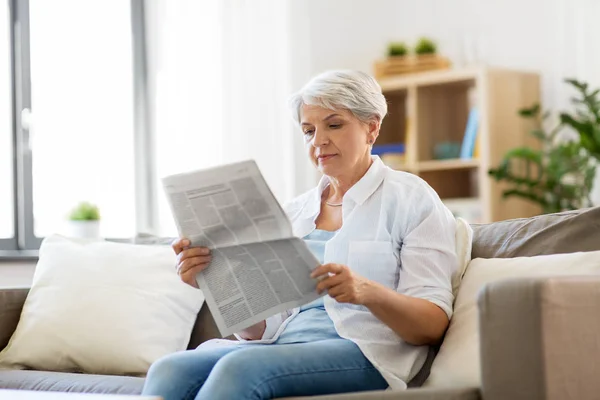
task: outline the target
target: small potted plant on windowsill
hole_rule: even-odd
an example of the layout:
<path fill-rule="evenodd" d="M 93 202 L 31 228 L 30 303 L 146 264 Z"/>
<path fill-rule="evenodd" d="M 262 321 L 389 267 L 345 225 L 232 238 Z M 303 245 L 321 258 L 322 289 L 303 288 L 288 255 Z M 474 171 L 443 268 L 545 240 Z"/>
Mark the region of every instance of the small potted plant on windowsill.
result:
<path fill-rule="evenodd" d="M 71 211 L 69 215 L 69 235 L 77 238 L 92 239 L 96 239 L 100 238 L 99 230 L 100 226 L 100 215 L 98 207 L 88 202 L 81 202 L 73 209 Z"/>

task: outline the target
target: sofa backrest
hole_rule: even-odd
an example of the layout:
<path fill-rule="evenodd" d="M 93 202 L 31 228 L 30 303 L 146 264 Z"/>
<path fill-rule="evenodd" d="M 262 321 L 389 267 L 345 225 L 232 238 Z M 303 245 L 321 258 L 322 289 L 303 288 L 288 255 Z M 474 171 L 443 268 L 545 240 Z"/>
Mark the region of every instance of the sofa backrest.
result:
<path fill-rule="evenodd" d="M 508 258 L 555 254 L 559 254 L 600 250 L 600 207 L 590 208 L 545 215 L 541 215 L 529 218 L 508 220 L 486 224 L 473 224 L 473 237 L 472 258 Z"/>
<path fill-rule="evenodd" d="M 205 301 L 199 313 L 191 334 L 190 341 L 188 345 L 188 349 L 194 349 L 202 343 L 208 340 L 221 337 L 215 322 Z"/>
<path fill-rule="evenodd" d="M 473 239 L 472 258 L 506 258 L 600 250 L 600 207 L 591 208 L 519 219 L 509 220 L 485 224 L 472 224 L 474 232 Z M 205 303 L 200 312 L 192 333 L 189 348 L 194 348 L 206 340 L 220 337 L 213 319 Z M 164 239 L 162 244 L 170 243 L 170 239 Z"/>
<path fill-rule="evenodd" d="M 18 324 L 22 310 L 30 288 L 1 288 L 0 293 L 0 350 L 5 348 L 13 334 Z"/>

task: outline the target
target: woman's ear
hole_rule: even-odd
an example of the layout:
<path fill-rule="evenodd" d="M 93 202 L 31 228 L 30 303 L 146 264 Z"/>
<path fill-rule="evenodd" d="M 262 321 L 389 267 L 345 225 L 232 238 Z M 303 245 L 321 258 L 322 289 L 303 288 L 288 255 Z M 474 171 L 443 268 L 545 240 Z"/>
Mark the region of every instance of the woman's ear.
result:
<path fill-rule="evenodd" d="M 368 142 L 372 144 L 373 143 L 375 142 L 379 134 L 380 126 L 380 121 L 377 119 L 373 119 L 369 122 L 368 127 Z"/>

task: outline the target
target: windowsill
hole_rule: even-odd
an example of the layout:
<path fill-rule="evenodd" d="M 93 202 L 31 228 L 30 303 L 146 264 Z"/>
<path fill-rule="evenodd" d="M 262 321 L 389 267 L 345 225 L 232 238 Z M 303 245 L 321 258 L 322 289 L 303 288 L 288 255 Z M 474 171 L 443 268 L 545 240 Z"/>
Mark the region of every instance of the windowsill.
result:
<path fill-rule="evenodd" d="M 0 250 L 0 263 L 7 261 L 38 261 L 39 250 Z"/>

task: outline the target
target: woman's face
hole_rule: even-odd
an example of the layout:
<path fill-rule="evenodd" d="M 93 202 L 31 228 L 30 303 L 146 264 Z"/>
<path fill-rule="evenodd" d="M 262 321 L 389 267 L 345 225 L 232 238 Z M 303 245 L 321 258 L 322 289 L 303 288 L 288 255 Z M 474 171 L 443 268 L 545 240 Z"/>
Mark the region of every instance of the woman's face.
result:
<path fill-rule="evenodd" d="M 363 170 L 369 166 L 371 161 L 370 154 L 370 147 L 377 137 L 380 124 L 376 120 L 367 124 L 356 118 L 351 112 L 344 110 L 333 111 L 322 107 L 310 105 L 303 105 L 301 112 L 301 127 L 309 157 L 322 174 L 334 177 L 350 174 L 356 169 Z"/>

